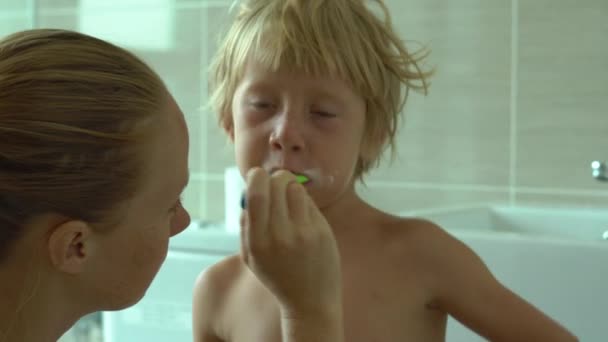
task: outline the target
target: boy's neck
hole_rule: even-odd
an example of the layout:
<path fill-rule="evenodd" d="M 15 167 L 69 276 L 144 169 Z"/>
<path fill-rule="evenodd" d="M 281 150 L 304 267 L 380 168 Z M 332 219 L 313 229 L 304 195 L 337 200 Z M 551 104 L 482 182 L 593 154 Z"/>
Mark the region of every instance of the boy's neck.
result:
<path fill-rule="evenodd" d="M 335 234 L 346 232 L 373 220 L 379 212 L 360 198 L 354 189 L 354 187 L 346 192 L 334 203 L 321 209 L 326 219 L 334 231 Z"/>

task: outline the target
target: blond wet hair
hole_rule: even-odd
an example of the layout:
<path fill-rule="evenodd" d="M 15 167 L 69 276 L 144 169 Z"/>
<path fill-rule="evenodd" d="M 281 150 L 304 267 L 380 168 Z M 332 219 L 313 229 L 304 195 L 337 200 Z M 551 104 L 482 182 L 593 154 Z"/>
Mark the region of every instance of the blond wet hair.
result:
<path fill-rule="evenodd" d="M 312 75 L 329 75 L 346 81 L 365 101 L 367 107 L 364 142 L 373 148 L 372 158 L 360 156 L 354 175 L 359 179 L 372 168 L 378 165 L 384 151 L 388 146 L 394 156 L 396 134 L 399 124 L 399 119 L 410 90 L 426 93 L 428 89 L 428 79 L 433 71 L 423 71 L 422 63 L 429 53 L 425 48 L 411 53 L 394 30 L 389 12 L 383 1 L 345 0 L 242 0 L 235 18 L 212 61 L 209 79 L 211 108 L 218 116 L 218 124 L 227 131 L 232 127 L 231 103 L 248 61 L 252 60 L 273 72 L 280 69 L 302 71 Z"/>

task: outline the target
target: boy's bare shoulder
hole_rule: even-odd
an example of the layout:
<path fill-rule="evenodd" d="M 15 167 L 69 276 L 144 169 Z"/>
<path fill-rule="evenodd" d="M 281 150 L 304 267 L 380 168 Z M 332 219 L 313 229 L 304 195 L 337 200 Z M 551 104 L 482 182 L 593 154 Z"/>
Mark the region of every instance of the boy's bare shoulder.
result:
<path fill-rule="evenodd" d="M 207 333 L 212 331 L 217 334 L 222 330 L 223 322 L 224 312 L 229 306 L 227 305 L 229 300 L 245 270 L 245 266 L 239 254 L 229 256 L 215 264 L 202 271 L 197 278 L 194 285 L 193 308 L 193 320 L 195 332 L 198 330 Z"/>
<path fill-rule="evenodd" d="M 387 238 L 392 241 L 396 241 L 400 244 L 404 244 L 414 246 L 420 246 L 420 243 L 438 243 L 446 239 L 450 240 L 453 239 L 445 230 L 436 224 L 428 220 L 422 218 L 393 216 L 387 214 L 380 225 L 382 233 Z"/>
<path fill-rule="evenodd" d="M 235 254 L 227 257 L 207 268 L 200 273 L 195 282 L 195 294 L 199 294 L 204 296 L 206 301 L 213 302 L 222 301 L 229 293 L 237 283 L 242 276 L 245 270 L 245 266 L 239 254 Z"/>
<path fill-rule="evenodd" d="M 393 257 L 398 257 L 401 262 L 409 260 L 415 272 L 430 282 L 432 286 L 441 287 L 465 275 L 472 277 L 480 274 L 484 274 L 488 271 L 480 259 L 470 247 L 433 222 L 418 218 L 405 218 L 401 217 L 393 219 L 387 230 L 391 232 L 391 249 L 398 252 L 393 253 Z"/>
<path fill-rule="evenodd" d="M 466 246 L 438 225 L 426 219 L 406 217 L 388 216 L 381 228 L 384 242 L 390 249 L 398 251 L 399 257 L 410 258 L 415 258 L 418 264 L 423 264 L 429 262 L 433 263 L 446 258 L 463 253 Z"/>
<path fill-rule="evenodd" d="M 242 271 L 243 263 L 239 254 L 235 254 L 226 257 L 202 271 L 199 275 L 196 283 L 198 287 L 200 282 L 206 283 L 210 281 L 214 282 L 227 283 L 234 281 L 234 278 L 239 276 Z"/>

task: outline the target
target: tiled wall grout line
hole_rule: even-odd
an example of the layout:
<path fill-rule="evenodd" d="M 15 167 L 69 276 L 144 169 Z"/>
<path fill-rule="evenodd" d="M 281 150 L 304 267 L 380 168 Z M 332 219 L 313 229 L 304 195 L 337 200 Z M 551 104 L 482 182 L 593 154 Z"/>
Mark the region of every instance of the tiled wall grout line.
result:
<path fill-rule="evenodd" d="M 509 202 L 511 206 L 515 206 L 516 198 L 517 170 L 517 131 L 518 97 L 518 83 L 519 47 L 519 25 L 518 0 L 511 0 L 511 53 L 510 84 L 510 128 L 509 149 L 510 153 L 509 160 Z"/>

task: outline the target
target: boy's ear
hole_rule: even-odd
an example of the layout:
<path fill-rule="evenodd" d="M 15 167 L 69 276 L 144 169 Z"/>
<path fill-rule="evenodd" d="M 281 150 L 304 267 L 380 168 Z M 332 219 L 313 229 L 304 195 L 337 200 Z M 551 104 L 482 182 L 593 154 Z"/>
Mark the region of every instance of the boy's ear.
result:
<path fill-rule="evenodd" d="M 92 238 L 93 234 L 93 230 L 86 222 L 79 220 L 70 220 L 54 227 L 49 236 L 47 245 L 52 265 L 57 269 L 63 272 L 71 274 L 77 274 L 83 271 L 86 263 L 90 258 L 93 246 Z"/>
<path fill-rule="evenodd" d="M 362 139 L 360 147 L 360 157 L 364 160 L 369 161 L 373 160 L 377 157 L 380 152 L 381 147 L 383 142 L 376 141 L 379 139 L 374 139 L 373 137 L 367 136 Z"/>

